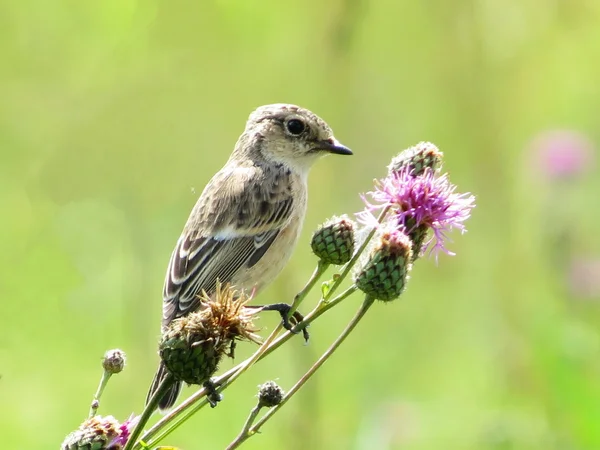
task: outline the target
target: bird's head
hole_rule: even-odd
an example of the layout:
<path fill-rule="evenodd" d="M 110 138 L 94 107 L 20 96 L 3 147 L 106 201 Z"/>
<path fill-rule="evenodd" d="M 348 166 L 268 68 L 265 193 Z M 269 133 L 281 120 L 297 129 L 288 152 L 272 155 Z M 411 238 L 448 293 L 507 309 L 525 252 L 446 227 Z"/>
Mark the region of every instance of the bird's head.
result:
<path fill-rule="evenodd" d="M 329 154 L 352 155 L 351 150 L 342 144 L 335 138 L 331 129 L 320 117 L 308 110 L 295 105 L 285 104 L 273 104 L 259 107 L 252 112 L 246 124 L 246 128 L 237 145 L 236 152 L 242 152 L 259 153 L 264 159 L 283 164 L 299 170 L 308 169 L 319 157 Z M 253 157 L 252 153 L 245 156 Z"/>

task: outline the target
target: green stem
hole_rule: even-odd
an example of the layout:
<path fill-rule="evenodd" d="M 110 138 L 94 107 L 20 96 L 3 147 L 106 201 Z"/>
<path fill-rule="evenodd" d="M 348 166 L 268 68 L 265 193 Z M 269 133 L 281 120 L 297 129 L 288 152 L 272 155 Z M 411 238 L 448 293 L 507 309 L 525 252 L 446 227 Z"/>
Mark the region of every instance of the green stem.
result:
<path fill-rule="evenodd" d="M 194 414 L 208 403 L 205 398 L 206 390 L 203 388 L 193 394 L 167 415 L 160 420 L 142 436 L 142 440 L 148 443 L 148 446 L 152 447 L 160 442 Z M 311 323 L 357 290 L 356 286 L 354 284 L 338 296 L 327 303 L 319 305 L 310 312 L 301 323 L 296 325 L 293 331 L 298 332 L 302 327 Z M 287 331 L 276 339 L 265 351 L 260 357 L 259 361 L 274 351 L 294 336 L 296 336 L 291 331 Z M 247 362 L 244 361 L 239 364 L 215 379 L 215 384 L 220 385 L 225 383 L 230 384 L 230 378 Z M 136 449 L 142 448 L 135 446 Z"/>
<path fill-rule="evenodd" d="M 199 403 L 196 402 L 206 394 L 205 389 L 201 389 L 162 419 L 143 435 L 144 440 L 150 442 L 149 439 L 153 437 L 160 432 L 160 435 L 151 441 L 156 442 L 165 437 L 173 431 L 193 414 L 203 407 L 208 402 L 202 401 Z M 247 370 L 257 361 L 262 358 L 262 354 L 266 351 L 275 338 L 283 328 L 280 322 L 257 351 L 248 359 L 244 361 L 226 373 L 227 377 L 223 375 L 217 379 L 215 383 L 218 387 L 218 392 L 221 392 Z M 306 297 L 329 266 L 329 264 L 319 260 L 317 266 L 305 286 L 295 297 L 291 307 L 290 314 L 292 314 Z M 192 409 L 179 420 L 176 419 L 182 412 L 190 407 Z M 164 427 L 168 427 L 161 432 L 159 431 Z M 301 330 L 297 325 L 295 329 Z"/>
<path fill-rule="evenodd" d="M 283 324 L 279 323 L 268 337 L 254 354 L 242 364 L 234 374 L 223 383 L 219 385 L 218 391 L 220 392 L 237 379 L 252 366 L 255 362 L 259 360 L 283 328 Z M 318 263 L 316 268 L 308 282 L 299 294 L 297 294 L 293 301 L 290 313 L 294 311 L 314 286 L 318 280 L 328 267 L 329 264 L 324 263 L 320 260 Z"/>
<path fill-rule="evenodd" d="M 104 369 L 101 379 L 90 408 L 89 415 L 89 419 L 96 415 L 97 410 L 99 407 L 99 402 L 103 392 L 109 380 L 112 375 L 113 374 L 105 370 Z"/>
<path fill-rule="evenodd" d="M 375 301 L 372 297 L 367 296 L 359 309 L 353 318 L 339 336 L 317 361 L 301 378 L 288 392 L 284 397 L 281 403 L 271 409 L 253 426 L 248 430 L 247 435 L 249 437 L 257 433 L 264 424 L 276 413 L 280 410 L 291 397 L 297 392 L 332 355 L 354 329 Z M 228 448 L 236 448 L 229 446 Z"/>
<path fill-rule="evenodd" d="M 323 261 L 324 260 L 319 260 L 317 266 L 314 271 L 309 280 L 305 286 L 295 297 L 292 303 L 289 313 L 290 316 L 296 311 L 300 304 L 306 297 L 313 288 L 322 275 L 328 268 L 330 264 Z"/>
<path fill-rule="evenodd" d="M 261 409 L 261 405 L 256 405 L 251 411 L 249 416 L 246 421 L 242 430 L 236 438 L 225 450 L 232 450 L 238 447 L 246 440 L 252 435 L 249 430 L 259 413 Z"/>
<path fill-rule="evenodd" d="M 163 379 L 158 388 L 154 393 L 150 400 L 145 407 L 137 424 L 129 437 L 123 450 L 131 450 L 138 445 L 137 440 L 149 419 L 156 409 L 160 401 L 164 395 L 172 385 L 174 381 L 174 376 L 169 372 L 166 377 Z"/>
<path fill-rule="evenodd" d="M 326 312 L 354 293 L 357 289 L 356 285 L 352 285 L 339 295 L 328 302 L 320 302 L 311 312 L 306 315 L 304 320 L 299 324 L 298 324 L 290 331 L 283 334 L 274 341 L 265 351 L 261 357 L 261 359 L 274 351 L 287 341 L 298 331 L 303 327 L 309 325 Z"/>
<path fill-rule="evenodd" d="M 196 412 L 208 403 L 204 400 L 200 400 L 207 394 L 204 388 L 199 390 L 158 422 L 143 435 L 144 440 L 154 445 L 169 434 Z M 329 300 L 353 267 L 375 233 L 377 229 L 373 228 L 350 260 L 345 266 L 341 274 L 334 282 L 331 288 L 313 311 L 307 315 L 303 321 L 295 326 L 293 330 L 296 333 L 358 289 L 354 285 L 332 300 Z M 294 335 L 289 331 L 275 339 L 283 326 L 279 324 L 255 353 L 249 358 L 216 379 L 215 383 L 218 387 L 220 393 L 255 363 L 278 348 Z M 297 294 L 292 304 L 292 313 L 301 302 L 305 298 L 329 265 L 319 261 L 317 267 L 301 292 Z M 389 205 L 379 214 L 378 223 L 382 221 L 390 209 Z"/>
<path fill-rule="evenodd" d="M 142 436 L 141 441 L 145 442 L 147 447 L 152 448 L 159 442 L 167 437 L 199 410 L 209 403 L 206 397 L 206 389 L 202 388 L 194 394 L 168 415 L 164 417 Z M 140 449 L 143 447 L 135 445 L 134 450 Z"/>

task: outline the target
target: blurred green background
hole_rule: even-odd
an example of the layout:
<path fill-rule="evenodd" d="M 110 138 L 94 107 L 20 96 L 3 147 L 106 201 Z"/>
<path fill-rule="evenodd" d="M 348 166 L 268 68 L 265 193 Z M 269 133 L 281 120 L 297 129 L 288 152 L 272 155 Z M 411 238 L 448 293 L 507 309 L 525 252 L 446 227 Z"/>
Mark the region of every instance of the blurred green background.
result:
<path fill-rule="evenodd" d="M 206 182 L 224 164 L 252 109 L 273 102 L 297 103 L 321 114 L 356 155 L 350 158 L 330 157 L 318 163 L 310 177 L 311 198 L 301 244 L 279 280 L 261 295 L 260 302 L 289 301 L 312 272 L 315 262 L 308 245 L 311 231 L 330 215 L 360 211 L 359 192 L 366 192 L 398 150 L 428 139 L 445 151 L 447 169 L 460 190 L 474 192 L 478 202 L 465 236 L 457 235 L 449 246 L 458 256 L 419 260 L 402 300 L 374 308 L 342 348 L 293 401 L 245 445 L 249 449 L 600 449 L 600 240 L 598 236 L 600 181 L 593 162 L 600 133 L 600 3 L 594 0 L 349 1 L 205 1 L 105 0 L 101 2 L 4 1 L 0 5 L 0 202 L 4 214 L 0 224 L 0 432 L 4 449 L 52 449 L 84 419 L 101 373 L 100 360 L 106 349 L 120 347 L 128 353 L 128 369 L 110 381 L 99 412 L 123 418 L 140 411 L 156 365 L 162 283 L 169 255 L 190 210 Z M 233 385 L 217 409 L 201 411 L 166 443 L 187 449 L 223 449 L 239 430 L 253 403 L 257 385 L 273 378 L 287 390 L 337 335 L 361 301 L 357 295 L 313 325 L 310 346 L 296 338 Z M 566 175 L 546 170 L 546 146 L 581 163 Z M 567 145 L 538 138 L 549 130 L 567 130 Z M 263 335 L 275 326 L 278 318 L 262 315 Z M 251 343 L 238 346 L 238 362 L 253 350 Z M 307 311 L 317 300 L 313 296 L 302 308 Z"/>

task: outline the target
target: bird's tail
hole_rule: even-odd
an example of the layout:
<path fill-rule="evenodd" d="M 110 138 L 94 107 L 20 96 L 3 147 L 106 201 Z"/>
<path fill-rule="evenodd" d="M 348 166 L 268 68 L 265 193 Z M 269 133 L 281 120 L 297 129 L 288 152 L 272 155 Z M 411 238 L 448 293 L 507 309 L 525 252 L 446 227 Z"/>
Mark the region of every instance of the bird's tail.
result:
<path fill-rule="evenodd" d="M 182 385 L 182 381 L 176 381 L 165 393 L 158 403 L 158 407 L 161 412 L 163 412 L 169 409 L 174 405 L 181 390 Z M 146 404 L 149 402 L 153 395 L 158 389 L 160 385 L 169 372 L 167 370 L 162 361 L 155 375 L 146 399 Z"/>

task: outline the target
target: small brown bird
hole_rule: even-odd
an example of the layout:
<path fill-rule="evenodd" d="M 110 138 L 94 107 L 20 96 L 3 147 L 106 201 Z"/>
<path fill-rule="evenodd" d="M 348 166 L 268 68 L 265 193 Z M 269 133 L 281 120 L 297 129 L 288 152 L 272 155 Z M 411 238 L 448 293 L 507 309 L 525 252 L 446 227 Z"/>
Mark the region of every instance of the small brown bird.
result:
<path fill-rule="evenodd" d="M 352 155 L 351 151 L 335 138 L 330 127 L 315 114 L 298 106 L 286 104 L 274 104 L 260 107 L 252 113 L 227 163 L 208 183 L 192 211 L 170 259 L 163 290 L 163 332 L 171 321 L 197 310 L 200 305 L 199 294 L 205 291 L 210 295 L 214 292 L 218 281 L 224 284 L 229 283 L 239 290 L 256 293 L 273 281 L 287 263 L 298 240 L 307 207 L 307 178 L 309 169 L 316 160 L 327 154 Z M 181 382 L 177 382 L 160 401 L 159 407 L 162 411 L 173 406 L 181 389 Z M 167 373 L 162 362 L 148 394 L 148 400 Z"/>

